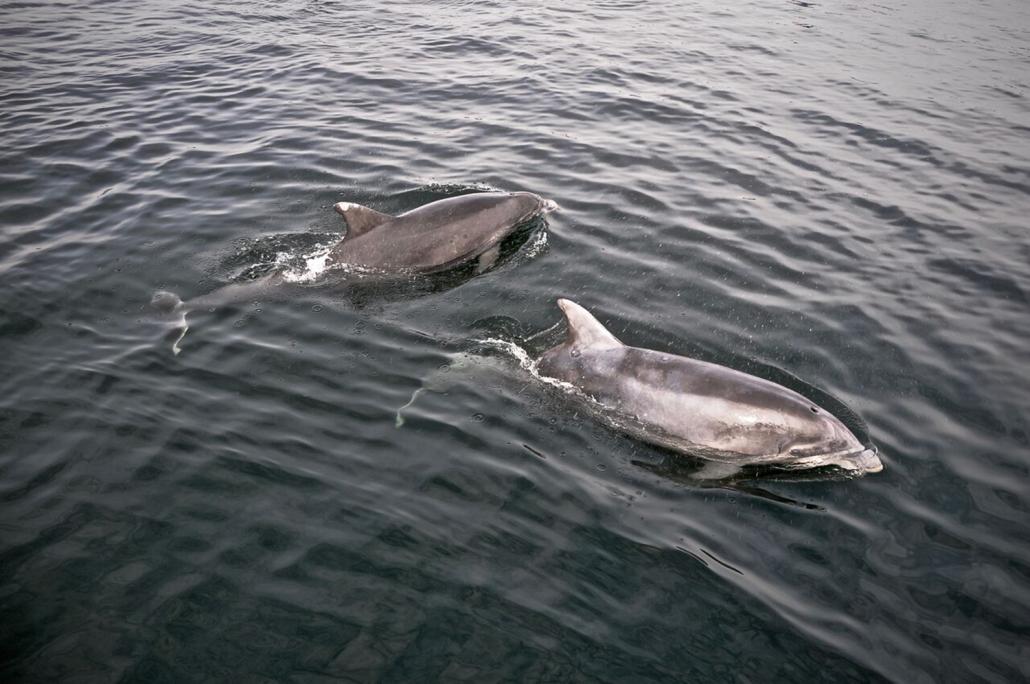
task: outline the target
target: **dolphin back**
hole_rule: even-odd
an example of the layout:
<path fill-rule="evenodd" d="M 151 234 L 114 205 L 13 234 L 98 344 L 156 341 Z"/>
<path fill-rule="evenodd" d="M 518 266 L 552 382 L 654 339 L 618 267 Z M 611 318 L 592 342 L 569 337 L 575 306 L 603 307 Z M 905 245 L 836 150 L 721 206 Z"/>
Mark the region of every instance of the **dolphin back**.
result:
<path fill-rule="evenodd" d="M 329 253 L 328 262 L 332 264 L 345 264 L 374 270 L 427 273 L 448 269 L 485 253 L 531 218 L 552 209 L 554 205 L 531 193 L 479 192 L 439 200 L 393 217 L 355 204 L 341 203 L 335 206 L 348 223 L 348 235 Z"/>

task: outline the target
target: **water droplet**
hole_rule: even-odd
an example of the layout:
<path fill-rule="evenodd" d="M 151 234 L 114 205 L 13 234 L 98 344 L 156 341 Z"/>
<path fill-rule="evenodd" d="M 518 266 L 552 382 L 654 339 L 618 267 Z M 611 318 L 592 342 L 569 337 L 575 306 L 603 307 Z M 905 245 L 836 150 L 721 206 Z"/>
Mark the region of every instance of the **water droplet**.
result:
<path fill-rule="evenodd" d="M 481 422 L 485 419 L 485 415 L 481 413 L 477 413 L 473 415 L 473 420 L 477 422 Z"/>
<path fill-rule="evenodd" d="M 581 351 L 578 349 L 574 349 L 570 351 L 570 355 L 574 358 L 578 358 L 581 354 Z"/>
<path fill-rule="evenodd" d="M 323 308 L 321 304 L 317 304 L 312 306 L 312 311 L 316 312 L 320 312 Z"/>

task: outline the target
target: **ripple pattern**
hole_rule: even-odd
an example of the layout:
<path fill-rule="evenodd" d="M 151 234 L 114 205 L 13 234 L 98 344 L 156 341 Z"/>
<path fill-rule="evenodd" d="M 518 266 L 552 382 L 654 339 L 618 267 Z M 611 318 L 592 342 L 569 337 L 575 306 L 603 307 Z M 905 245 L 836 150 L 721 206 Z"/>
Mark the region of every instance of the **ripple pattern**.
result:
<path fill-rule="evenodd" d="M 359 1 L 66 3 L 26 1 L 0 7 L 0 222 L 0 676 L 6 681 L 344 680 L 349 681 L 1023 681 L 1030 678 L 1026 642 L 1030 604 L 1030 346 L 1030 246 L 1025 223 L 1030 204 L 1030 8 L 1016 0 L 868 5 L 600 1 L 553 3 Z M 581 416 L 503 356 L 467 354 L 469 341 L 506 325 L 525 337 L 556 325 L 558 295 L 579 300 L 626 342 L 749 369 L 781 368 L 839 398 L 862 416 L 887 465 L 883 475 L 847 482 L 761 482 L 751 489 L 699 488 L 658 467 L 666 456 Z M 193 298 L 244 272 L 246 257 L 291 235 L 309 243 L 343 230 L 330 206 L 343 199 L 398 213 L 451 190 L 475 186 L 535 191 L 560 203 L 544 241 L 503 267 L 449 286 L 360 294 L 318 282 L 195 314 L 181 356 L 169 354 L 172 333 L 145 308 L 158 288 Z M 420 387 L 400 429 L 394 417 Z"/>

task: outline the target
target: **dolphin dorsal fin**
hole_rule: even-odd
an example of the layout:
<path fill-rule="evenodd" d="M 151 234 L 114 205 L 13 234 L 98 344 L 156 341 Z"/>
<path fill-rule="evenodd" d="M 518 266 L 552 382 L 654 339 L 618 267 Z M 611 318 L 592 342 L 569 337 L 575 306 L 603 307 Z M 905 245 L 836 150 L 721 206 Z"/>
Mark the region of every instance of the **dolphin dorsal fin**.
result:
<path fill-rule="evenodd" d="M 597 350 L 621 347 L 622 343 L 607 330 L 597 319 L 584 308 L 568 299 L 559 299 L 557 303 L 566 319 L 568 330 L 568 334 L 566 342 L 569 346 L 580 350 L 589 349 Z"/>
<path fill-rule="evenodd" d="M 395 217 L 381 213 L 362 205 L 346 202 L 339 202 L 333 208 L 344 217 L 348 229 L 344 240 L 359 236 Z"/>

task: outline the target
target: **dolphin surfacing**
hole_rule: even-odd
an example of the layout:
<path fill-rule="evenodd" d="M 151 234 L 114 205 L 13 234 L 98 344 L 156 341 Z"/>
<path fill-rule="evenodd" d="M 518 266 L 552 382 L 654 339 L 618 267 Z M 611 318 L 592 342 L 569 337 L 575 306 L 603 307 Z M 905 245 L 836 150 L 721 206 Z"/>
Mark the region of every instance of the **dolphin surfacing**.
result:
<path fill-rule="evenodd" d="M 337 203 L 334 208 L 346 220 L 347 232 L 343 239 L 328 255 L 327 265 L 350 265 L 382 271 L 399 271 L 415 273 L 429 273 L 445 270 L 479 257 L 479 271 L 485 270 L 496 260 L 502 240 L 531 219 L 557 209 L 556 203 L 529 192 L 478 192 L 439 200 L 396 216 L 381 213 L 364 206 L 346 202 Z"/>
<path fill-rule="evenodd" d="M 325 266 L 356 266 L 387 277 L 393 274 L 431 274 L 446 271 L 475 259 L 477 275 L 492 267 L 501 256 L 501 244 L 537 216 L 559 209 L 556 203 L 529 192 L 475 192 L 432 202 L 397 216 L 387 215 L 355 203 L 339 202 L 333 207 L 346 221 L 347 230 L 342 240 L 331 249 L 325 259 Z M 275 273 L 255 280 L 230 284 L 205 295 L 185 302 L 176 294 L 165 291 L 155 292 L 150 306 L 179 333 L 172 346 L 173 354 L 181 353 L 180 344 L 189 329 L 187 318 L 191 311 L 214 307 L 263 295 L 285 282 L 281 274 Z"/>
<path fill-rule="evenodd" d="M 538 373 L 570 384 L 595 403 L 606 418 L 631 435 L 650 443 L 732 467 L 765 466 L 789 470 L 833 466 L 857 475 L 880 471 L 883 467 L 874 447 L 863 445 L 841 421 L 798 393 L 781 385 L 726 367 L 681 356 L 624 345 L 584 308 L 566 298 L 557 301 L 567 321 L 567 341 L 543 353 L 536 363 Z"/>

